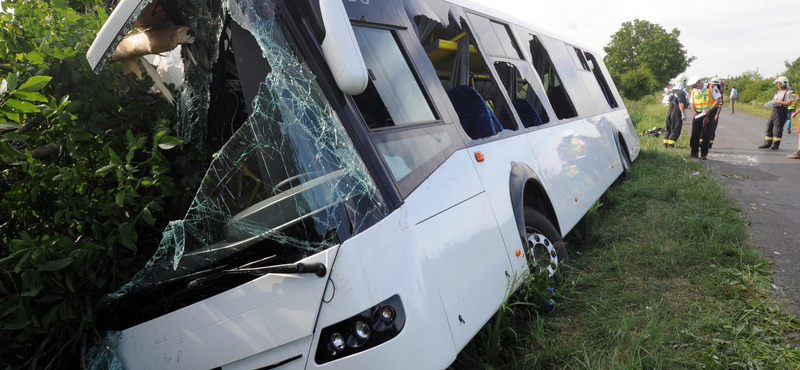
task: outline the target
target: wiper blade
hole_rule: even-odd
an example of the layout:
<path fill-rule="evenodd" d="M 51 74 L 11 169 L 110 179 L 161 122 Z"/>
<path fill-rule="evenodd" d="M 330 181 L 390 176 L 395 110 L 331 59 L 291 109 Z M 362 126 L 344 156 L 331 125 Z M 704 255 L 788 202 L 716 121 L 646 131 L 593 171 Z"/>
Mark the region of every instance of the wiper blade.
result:
<path fill-rule="evenodd" d="M 324 263 L 319 262 L 317 263 L 301 263 L 278 265 L 263 267 L 249 268 L 243 267 L 219 271 L 211 276 L 201 277 L 191 281 L 186 288 L 194 288 L 222 276 L 232 274 L 249 274 L 264 275 L 273 273 L 296 274 L 303 274 L 312 273 L 320 277 L 326 277 L 327 269 Z"/>

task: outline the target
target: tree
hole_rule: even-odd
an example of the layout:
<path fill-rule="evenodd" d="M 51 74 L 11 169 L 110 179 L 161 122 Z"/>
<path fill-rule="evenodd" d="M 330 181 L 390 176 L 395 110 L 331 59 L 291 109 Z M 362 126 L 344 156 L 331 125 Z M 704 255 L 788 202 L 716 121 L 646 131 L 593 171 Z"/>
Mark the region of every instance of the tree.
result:
<path fill-rule="evenodd" d="M 654 79 L 660 83 L 665 83 L 679 73 L 686 70 L 695 57 L 687 57 L 687 52 L 679 40 L 680 32 L 677 28 L 668 33 L 660 25 L 637 19 L 632 22 L 624 22 L 619 31 L 612 35 L 611 40 L 604 48 L 606 55 L 604 60 L 612 75 L 621 76 L 630 71 L 643 68 L 651 72 Z"/>
<path fill-rule="evenodd" d="M 620 79 L 620 91 L 623 96 L 633 100 L 639 100 L 654 90 L 659 84 L 654 78 L 649 70 L 642 68 L 638 68 L 625 72 Z"/>

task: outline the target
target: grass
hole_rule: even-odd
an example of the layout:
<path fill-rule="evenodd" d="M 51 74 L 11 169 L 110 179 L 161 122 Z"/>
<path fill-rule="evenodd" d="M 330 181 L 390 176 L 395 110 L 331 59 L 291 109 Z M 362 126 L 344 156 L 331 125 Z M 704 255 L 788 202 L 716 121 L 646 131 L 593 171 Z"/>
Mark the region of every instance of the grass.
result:
<path fill-rule="evenodd" d="M 700 162 L 683 160 L 687 150 L 664 149 L 659 138 L 641 137 L 643 150 L 634 164 L 631 179 L 612 187 L 566 239 L 573 268 L 571 280 L 556 296 L 560 298 L 557 309 L 548 315 L 542 312 L 546 282 L 531 278 L 520 291 L 510 296 L 493 320 L 475 337 L 452 365 L 453 369 L 800 369 L 800 349 L 796 346 L 800 326 L 793 318 L 781 313 L 776 303 L 770 296 L 771 282 L 769 265 L 751 248 L 749 235 L 740 210 L 717 179 Z M 642 102 L 626 102 L 638 132 L 663 124 L 666 110 L 654 96 Z M 682 135 L 680 146 L 687 147 L 688 135 Z"/>
<path fill-rule="evenodd" d="M 760 105 L 755 102 L 751 102 L 747 103 L 739 101 L 734 108 L 738 111 L 742 111 L 746 113 L 750 114 L 766 119 L 768 119 L 771 113 L 772 109 L 765 109 L 762 102 Z M 724 109 L 730 110 L 730 107 L 727 102 Z"/>

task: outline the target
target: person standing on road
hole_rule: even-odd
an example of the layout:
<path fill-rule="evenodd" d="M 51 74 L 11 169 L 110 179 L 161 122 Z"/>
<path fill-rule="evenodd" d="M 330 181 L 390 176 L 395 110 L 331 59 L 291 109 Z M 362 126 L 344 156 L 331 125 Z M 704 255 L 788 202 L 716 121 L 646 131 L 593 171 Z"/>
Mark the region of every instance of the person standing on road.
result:
<path fill-rule="evenodd" d="M 690 146 L 691 152 L 690 157 L 697 158 L 699 153 L 701 159 L 706 160 L 710 140 L 707 136 L 707 127 L 710 121 L 715 115 L 721 103 L 722 95 L 717 88 L 701 81 L 699 76 L 694 76 L 688 80 L 688 85 L 693 86 L 690 102 L 694 116 L 690 140 Z"/>
<path fill-rule="evenodd" d="M 669 109 L 666 119 L 666 130 L 663 142 L 665 147 L 674 147 L 681 134 L 683 123 L 685 119 L 685 110 L 687 102 L 686 94 L 684 88 L 687 78 L 685 74 L 681 74 L 676 77 L 674 86 L 667 92 Z"/>
<path fill-rule="evenodd" d="M 724 105 L 724 84 L 718 77 L 714 77 L 709 81 L 709 85 L 714 87 L 718 89 L 720 93 L 720 103 L 715 115 L 711 118 L 707 127 L 708 133 L 707 135 L 709 140 L 708 149 L 712 148 L 714 143 L 716 131 L 718 126 L 721 111 Z M 703 140 L 701 137 L 701 143 Z"/>
<path fill-rule="evenodd" d="M 787 133 L 791 134 L 792 114 L 794 113 L 796 105 L 796 92 L 795 92 L 790 84 L 788 88 L 789 91 L 791 95 L 792 103 L 788 108 L 786 124 L 787 129 Z"/>
<path fill-rule="evenodd" d="M 730 114 L 734 114 L 735 112 L 735 106 L 734 106 L 738 99 L 738 91 L 735 86 L 733 86 L 730 95 L 730 103 L 731 107 Z"/>
<path fill-rule="evenodd" d="M 788 113 L 788 108 L 793 102 L 788 89 L 789 83 L 788 78 L 781 76 L 774 81 L 778 89 L 773 98 L 774 107 L 766 126 L 765 139 L 764 143 L 757 148 L 764 149 L 778 150 L 782 139 L 783 129 Z"/>

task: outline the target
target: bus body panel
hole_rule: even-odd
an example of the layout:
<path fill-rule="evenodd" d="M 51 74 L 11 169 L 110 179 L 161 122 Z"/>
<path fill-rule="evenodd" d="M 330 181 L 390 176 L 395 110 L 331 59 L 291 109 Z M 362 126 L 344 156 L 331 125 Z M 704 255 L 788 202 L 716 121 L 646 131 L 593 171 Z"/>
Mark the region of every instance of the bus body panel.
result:
<path fill-rule="evenodd" d="M 269 274 L 212 297 L 123 331 L 117 350 L 126 369 L 171 370 L 213 368 L 246 358 L 311 336 L 327 279 L 311 274 L 293 275 Z M 308 258 L 301 262 L 322 262 L 331 267 L 338 247 L 333 247 Z"/>
<path fill-rule="evenodd" d="M 613 183 L 622 172 L 621 163 L 616 145 L 616 141 L 613 136 L 614 132 L 612 121 L 605 115 L 599 115 L 583 120 L 586 131 L 591 143 L 590 148 L 590 152 L 596 161 L 596 165 L 595 170 L 604 181 L 606 188 L 612 185 Z"/>
<path fill-rule="evenodd" d="M 604 181 L 596 172 L 596 161 L 591 155 L 588 147 L 592 145 L 592 138 L 587 135 L 583 120 L 577 120 L 568 123 L 556 125 L 531 132 L 525 135 L 528 139 L 537 159 L 544 179 L 548 183 L 549 197 L 556 213 L 561 230 L 562 236 L 566 235 L 588 210 L 605 190 L 606 186 Z"/>
<path fill-rule="evenodd" d="M 319 317 L 307 365 L 307 369 L 381 369 L 394 367 L 406 369 L 444 369 L 455 359 L 456 352 L 434 272 L 428 256 L 415 230 L 417 222 L 410 204 L 406 203 L 377 224 L 345 242 L 342 247 L 330 276 L 331 284 L 325 300 L 320 309 Z M 314 359 L 314 354 L 318 346 L 327 344 L 328 338 L 320 338 L 321 329 L 342 321 L 396 294 L 400 296 L 406 316 L 405 326 L 395 338 L 374 348 L 320 365 Z"/>
<path fill-rule="evenodd" d="M 508 272 L 515 278 L 520 278 L 528 265 L 524 254 L 517 256 L 515 251 L 523 250 L 514 210 L 517 204 L 512 204 L 510 190 L 510 172 L 515 163 L 522 163 L 529 167 L 543 181 L 542 185 L 547 192 L 548 187 L 545 175 L 541 170 L 529 142 L 524 135 L 517 135 L 503 140 L 493 141 L 470 148 L 471 151 L 481 151 L 484 156 L 484 162 L 478 162 L 473 158 L 477 170 L 480 175 L 496 219 L 501 231 L 506 247 L 506 251 L 513 270 Z"/>

